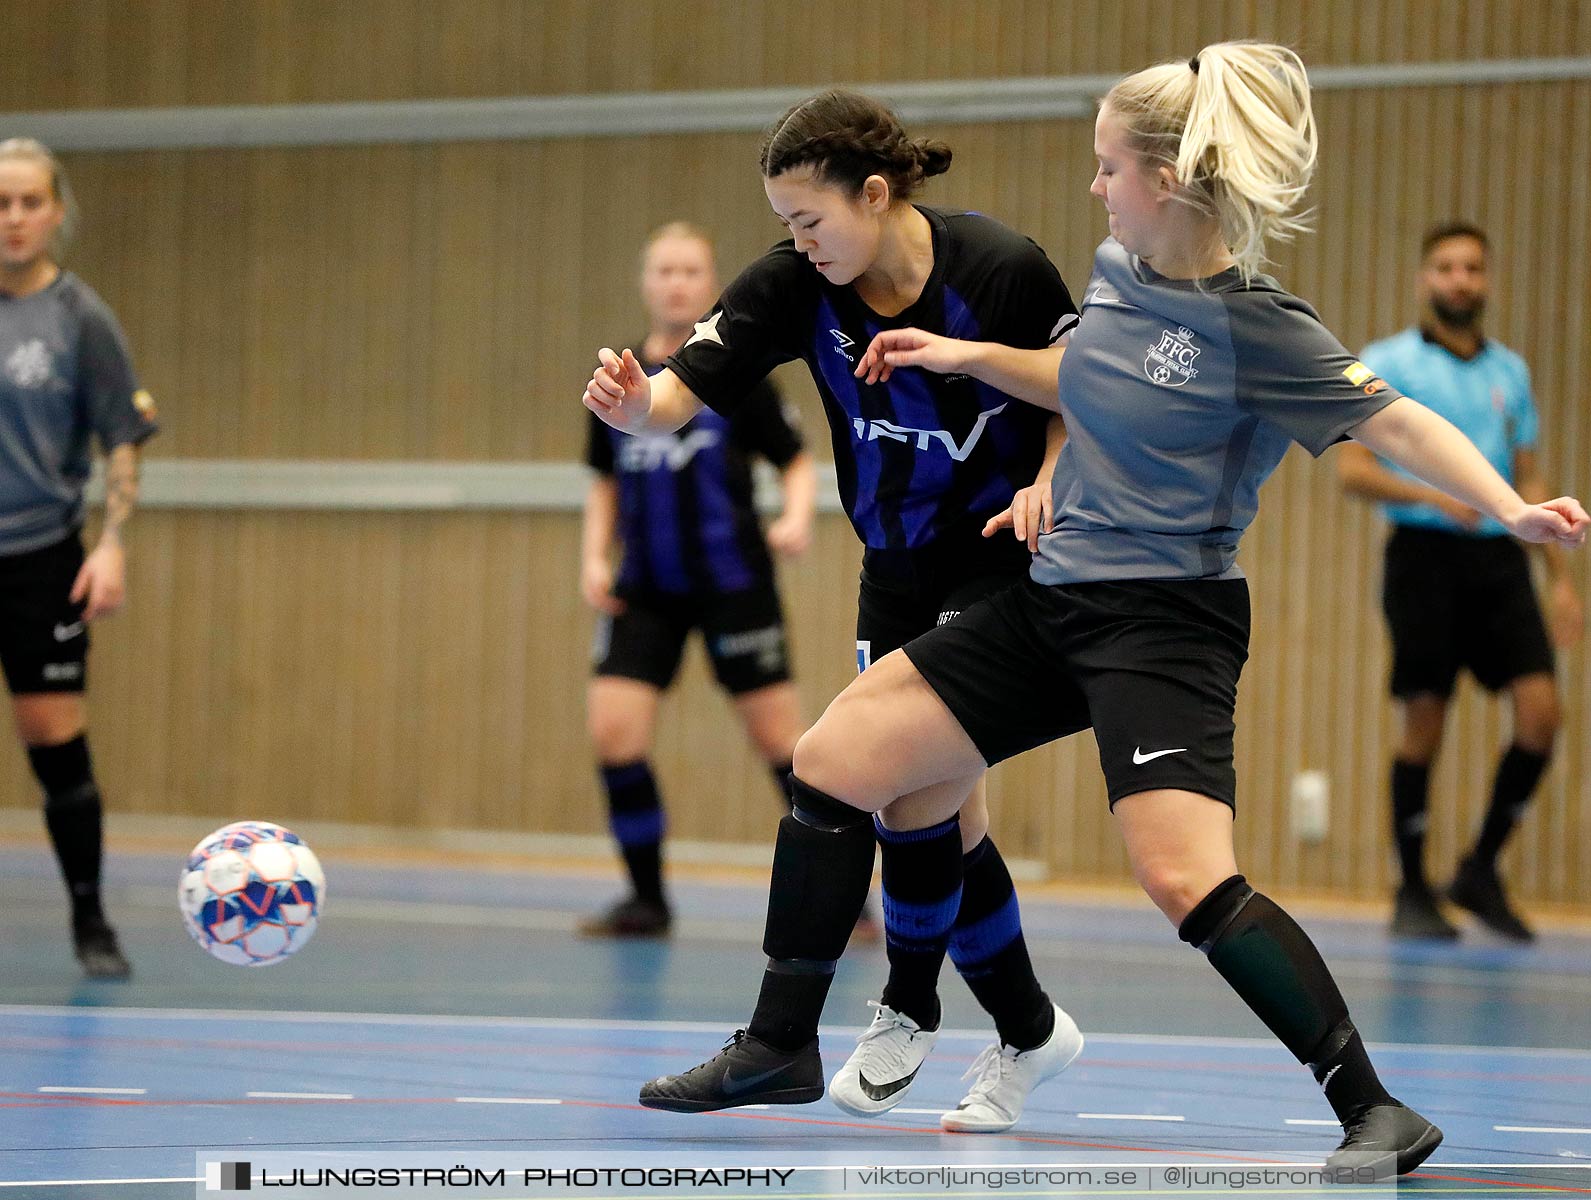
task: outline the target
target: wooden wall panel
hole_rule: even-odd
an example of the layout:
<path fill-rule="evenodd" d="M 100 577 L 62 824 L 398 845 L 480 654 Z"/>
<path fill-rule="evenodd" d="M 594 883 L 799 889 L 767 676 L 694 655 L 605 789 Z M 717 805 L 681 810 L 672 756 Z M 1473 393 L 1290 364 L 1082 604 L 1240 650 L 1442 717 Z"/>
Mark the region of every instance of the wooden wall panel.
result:
<path fill-rule="evenodd" d="M 574 402 L 595 346 L 639 332 L 634 249 L 648 227 L 682 214 L 713 222 L 727 272 L 778 237 L 753 168 L 757 137 L 739 134 L 507 143 L 78 155 L 70 164 L 86 215 L 73 263 L 118 309 L 168 424 L 154 454 L 203 457 L 561 460 L 578 455 L 583 415 Z M 581 726 L 589 619 L 574 594 L 575 521 L 570 515 L 147 513 L 134 526 L 135 608 L 103 629 L 94 664 L 95 745 L 117 810 L 367 821 L 404 826 L 596 832 L 602 827 Z M 1591 22 L 1582 5 L 1345 0 L 1287 7 L 1248 2 L 1032 4 L 707 4 L 267 3 L 205 4 L 67 0 L 57 5 L 6 4 L 7 35 L 30 49 L 0 84 L 0 108 L 277 102 L 1113 71 L 1238 32 L 1293 39 L 1315 64 L 1591 53 Z M 1324 92 L 1316 98 L 1323 142 L 1314 234 L 1280 251 L 1277 272 L 1354 348 L 1409 321 L 1416 242 L 1428 223 L 1454 215 L 1480 220 L 1495 237 L 1494 333 L 1533 364 L 1548 474 L 1564 491 L 1591 492 L 1586 333 L 1591 327 L 1591 177 L 1579 148 L 1591 143 L 1591 82 Z M 1379 596 L 1380 525 L 1369 508 L 1340 496 L 1331 465 L 1293 452 L 1272 481 L 1243 552 L 1254 595 L 1255 640 L 1239 703 L 1240 851 L 1252 875 L 1270 881 L 1374 895 L 1389 878 L 1384 783 L 1393 734 Z M 1092 170 L 1090 122 L 1081 120 L 925 128 L 957 147 L 956 167 L 926 197 L 1004 218 L 1044 244 L 1079 296 L 1104 222 L 1086 190 Z M 769 786 L 698 661 L 666 708 L 659 758 L 677 833 L 754 841 L 769 831 Z M 1040 857 L 1066 877 L 1121 877 L 1123 861 L 1088 736 L 1000 768 L 991 786 L 997 832 L 1011 855 Z M 1565 729 L 1560 756 L 1509 855 L 1525 895 L 1591 903 L 1591 684 L 1583 649 L 1563 659 Z M 812 714 L 851 677 L 856 544 L 842 521 L 828 517 L 809 561 L 787 575 L 803 695 Z M 1507 715 L 1465 690 L 1434 787 L 1433 868 L 1442 875 L 1479 819 Z M 1333 787 L 1333 829 L 1319 847 L 1293 838 L 1285 797 L 1299 769 L 1326 770 Z M 805 407 L 819 457 L 829 456 L 812 392 L 796 367 L 782 377 Z M 29 794 L 19 754 L 2 745 L 7 794 Z"/>
<path fill-rule="evenodd" d="M 799 5 L 776 0 L 376 0 L 331 5 L 319 0 L 62 0 L 4 0 L 0 16 L 7 33 L 8 69 L 0 79 L 0 111 L 391 100 L 787 86 L 851 82 L 1112 73 L 1192 52 L 1210 41 L 1246 36 L 1285 40 L 1320 64 L 1582 55 L 1591 52 L 1591 21 L 1578 0 L 1326 0 L 1308 5 L 1275 5 L 1256 0 L 809 0 Z"/>

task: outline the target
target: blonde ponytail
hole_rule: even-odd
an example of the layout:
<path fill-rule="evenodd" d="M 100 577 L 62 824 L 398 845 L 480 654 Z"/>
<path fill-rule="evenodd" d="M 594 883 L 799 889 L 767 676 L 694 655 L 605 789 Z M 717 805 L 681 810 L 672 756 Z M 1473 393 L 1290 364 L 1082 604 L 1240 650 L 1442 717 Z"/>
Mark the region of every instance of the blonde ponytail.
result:
<path fill-rule="evenodd" d="M 1296 214 L 1316 165 L 1317 139 L 1306 70 L 1296 53 L 1284 46 L 1240 40 L 1208 46 L 1192 59 L 1150 67 L 1116 83 L 1103 103 L 1122 120 L 1130 146 L 1151 166 L 1170 166 L 1182 187 L 1181 198 L 1214 218 L 1245 279 L 1251 278 L 1264 264 L 1268 239 L 1285 240 L 1308 228 L 1303 214 Z"/>

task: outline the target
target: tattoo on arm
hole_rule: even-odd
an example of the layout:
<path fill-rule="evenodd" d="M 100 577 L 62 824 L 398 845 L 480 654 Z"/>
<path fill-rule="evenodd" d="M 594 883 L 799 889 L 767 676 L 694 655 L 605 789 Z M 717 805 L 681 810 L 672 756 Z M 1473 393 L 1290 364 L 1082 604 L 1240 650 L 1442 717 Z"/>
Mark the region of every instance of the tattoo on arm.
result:
<path fill-rule="evenodd" d="M 107 460 L 105 477 L 106 487 L 104 537 L 118 538 L 122 527 L 130 517 L 138 497 L 139 483 L 139 449 L 132 445 L 121 445 L 112 450 Z"/>

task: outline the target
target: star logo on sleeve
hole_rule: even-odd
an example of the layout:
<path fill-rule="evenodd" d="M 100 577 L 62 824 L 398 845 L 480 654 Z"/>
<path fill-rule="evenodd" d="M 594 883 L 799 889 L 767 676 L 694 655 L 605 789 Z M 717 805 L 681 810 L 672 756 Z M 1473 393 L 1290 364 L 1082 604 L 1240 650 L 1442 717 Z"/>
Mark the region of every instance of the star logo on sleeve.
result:
<path fill-rule="evenodd" d="M 717 327 L 723 314 L 721 310 L 713 313 L 709 318 L 694 325 L 693 336 L 684 344 L 688 347 L 702 341 L 711 341 L 723 347 L 724 343 Z"/>

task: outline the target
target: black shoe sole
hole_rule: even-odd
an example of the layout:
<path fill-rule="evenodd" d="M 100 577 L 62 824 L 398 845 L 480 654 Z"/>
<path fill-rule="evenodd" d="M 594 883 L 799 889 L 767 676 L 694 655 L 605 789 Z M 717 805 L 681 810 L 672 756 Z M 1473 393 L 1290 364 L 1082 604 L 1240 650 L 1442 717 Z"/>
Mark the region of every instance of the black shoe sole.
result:
<path fill-rule="evenodd" d="M 1344 1165 L 1333 1168 L 1329 1158 L 1327 1164 L 1328 1172 L 1335 1170 L 1339 1176 L 1334 1182 L 1345 1183 L 1369 1182 L 1359 1174 L 1367 1168 L 1372 1169 L 1376 1181 L 1386 1181 L 1393 1177 L 1394 1172 L 1388 1172 L 1386 1168 L 1395 1164 L 1395 1174 L 1400 1176 L 1416 1170 L 1443 1142 L 1443 1132 L 1428 1121 L 1424 1128 L 1411 1144 L 1396 1152 L 1395 1156 L 1368 1151 L 1340 1150 L 1336 1154 L 1352 1154 L 1356 1160 L 1353 1166 Z"/>
<path fill-rule="evenodd" d="M 822 1085 L 762 1092 L 749 1092 L 735 1097 L 698 1100 L 680 1097 L 640 1096 L 639 1103 L 647 1108 L 680 1113 L 698 1113 L 761 1104 L 795 1105 L 813 1103 L 823 1098 L 826 1089 Z"/>
<path fill-rule="evenodd" d="M 1522 944 L 1533 943 L 1536 939 L 1535 931 L 1500 924 L 1488 913 L 1456 896 L 1450 895 L 1452 903 L 1470 914 L 1484 927 L 1493 933 L 1510 941 Z"/>
<path fill-rule="evenodd" d="M 1423 1163 L 1443 1142 L 1443 1132 L 1433 1124 L 1427 1123 L 1426 1128 L 1411 1146 L 1397 1154 L 1397 1170 L 1399 1175 L 1407 1174 Z"/>

